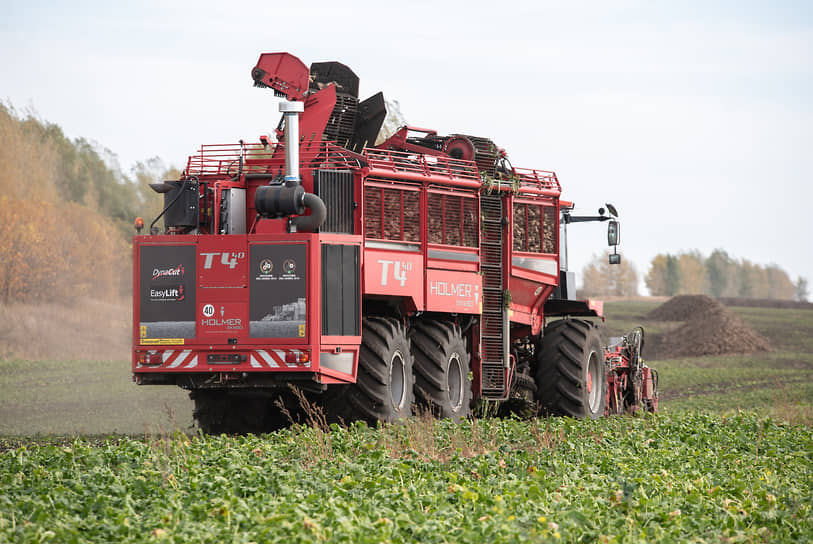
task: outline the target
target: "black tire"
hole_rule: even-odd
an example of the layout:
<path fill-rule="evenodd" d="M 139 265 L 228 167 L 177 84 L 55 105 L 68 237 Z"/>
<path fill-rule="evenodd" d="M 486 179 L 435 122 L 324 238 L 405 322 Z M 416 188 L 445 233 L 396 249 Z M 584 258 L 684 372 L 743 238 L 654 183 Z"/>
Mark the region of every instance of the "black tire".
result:
<path fill-rule="evenodd" d="M 393 422 L 412 416 L 414 378 L 413 373 L 413 359 L 404 326 L 396 318 L 370 317 L 364 319 L 357 377 L 357 383 L 350 385 L 330 386 L 323 399 L 328 421 L 345 421 L 364 420 L 371 424 L 378 422 Z"/>
<path fill-rule="evenodd" d="M 201 430 L 206 434 L 257 434 L 269 432 L 280 428 L 279 410 L 274 406 L 270 397 L 263 395 L 241 391 L 209 390 L 194 390 L 190 392 L 190 397 L 194 402 L 193 416 Z"/>
<path fill-rule="evenodd" d="M 470 357 L 460 328 L 452 323 L 428 319 L 419 321 L 416 325 L 411 336 L 415 365 L 416 397 L 421 405 L 427 408 L 437 417 L 443 419 L 447 418 L 457 422 L 469 416 L 471 407 Z"/>
<path fill-rule="evenodd" d="M 566 319 L 553 322 L 544 329 L 541 348 L 538 353 L 535 377 L 537 388 L 537 399 L 544 414 L 596 419 L 603 416 L 605 411 L 607 384 L 604 362 L 604 354 L 601 344 L 598 326 L 589 321 L 573 319 Z"/>

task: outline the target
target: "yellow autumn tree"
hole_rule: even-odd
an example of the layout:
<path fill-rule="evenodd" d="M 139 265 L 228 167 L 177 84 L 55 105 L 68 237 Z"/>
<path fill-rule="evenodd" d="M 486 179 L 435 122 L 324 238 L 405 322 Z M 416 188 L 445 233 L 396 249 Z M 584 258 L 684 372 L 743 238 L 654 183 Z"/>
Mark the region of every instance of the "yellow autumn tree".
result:
<path fill-rule="evenodd" d="M 86 296 L 105 298 L 117 295 L 130 286 L 131 255 L 124 225 L 132 220 L 130 209 L 135 203 L 135 187 L 126 179 L 120 179 L 84 141 L 74 143 L 66 139 L 58 127 L 44 123 L 30 115 L 23 119 L 10 107 L 0 104 L 0 236 L 0 302 L 65 302 Z"/>
<path fill-rule="evenodd" d="M 635 266 L 628 260 L 622 258 L 621 263 L 617 265 L 610 265 L 608 261 L 609 250 L 603 254 L 595 257 L 584 268 L 582 272 L 582 284 L 581 295 L 586 297 L 593 296 L 634 296 L 638 294 L 638 285 L 639 277 Z"/>

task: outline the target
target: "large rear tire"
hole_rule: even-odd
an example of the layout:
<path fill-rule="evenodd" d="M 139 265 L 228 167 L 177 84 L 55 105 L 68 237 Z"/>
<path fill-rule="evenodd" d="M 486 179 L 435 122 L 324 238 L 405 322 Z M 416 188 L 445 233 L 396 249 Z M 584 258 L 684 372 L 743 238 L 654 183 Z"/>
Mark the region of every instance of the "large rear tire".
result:
<path fill-rule="evenodd" d="M 332 421 L 344 420 L 346 422 L 356 420 L 364 420 L 371 424 L 378 422 L 392 422 L 409 417 L 412 413 L 414 379 L 413 372 L 413 359 L 404 326 L 396 319 L 380 317 L 364 318 L 356 384 L 341 386 L 330 386 L 324 397 L 324 403 L 328 419 Z"/>
<path fill-rule="evenodd" d="M 537 399 L 544 414 L 596 419 L 603 416 L 605 411 L 607 384 L 604 362 L 604 356 L 597 324 L 588 321 L 575 319 L 566 319 L 553 322 L 545 328 L 540 349 L 537 356 L 535 377 L 537 388 Z"/>
<path fill-rule="evenodd" d="M 440 419 L 447 418 L 457 422 L 469 415 L 471 402 L 470 357 L 460 327 L 449 322 L 428 319 L 419 321 L 413 330 L 412 339 L 413 352 L 415 359 L 416 399 Z"/>

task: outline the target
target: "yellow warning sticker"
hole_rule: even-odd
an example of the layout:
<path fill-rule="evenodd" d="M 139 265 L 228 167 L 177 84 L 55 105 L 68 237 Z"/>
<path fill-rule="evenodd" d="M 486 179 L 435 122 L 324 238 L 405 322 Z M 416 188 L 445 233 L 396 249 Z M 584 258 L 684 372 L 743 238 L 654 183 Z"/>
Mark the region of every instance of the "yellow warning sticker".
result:
<path fill-rule="evenodd" d="M 299 327 L 299 337 L 305 337 L 306 335 L 306 325 L 304 324 L 300 324 Z"/>
<path fill-rule="evenodd" d="M 183 345 L 186 341 L 182 338 L 142 338 L 140 341 L 141 345 Z"/>
<path fill-rule="evenodd" d="M 147 335 L 147 329 L 146 325 L 141 325 L 140 328 L 140 338 L 144 339 Z"/>

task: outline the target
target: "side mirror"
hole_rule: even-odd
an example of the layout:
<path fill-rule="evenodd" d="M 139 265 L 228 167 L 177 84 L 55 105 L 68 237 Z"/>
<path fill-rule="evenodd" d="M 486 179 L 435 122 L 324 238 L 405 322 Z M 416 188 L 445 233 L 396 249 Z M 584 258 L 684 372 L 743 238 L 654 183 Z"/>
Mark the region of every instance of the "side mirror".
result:
<path fill-rule="evenodd" d="M 607 234 L 609 246 L 617 246 L 620 242 L 620 223 L 616 220 L 610 220 L 608 223 L 608 230 Z"/>
<path fill-rule="evenodd" d="M 611 265 L 615 265 L 620 264 L 621 260 L 621 255 L 616 253 L 614 253 L 609 255 L 609 264 Z"/>

